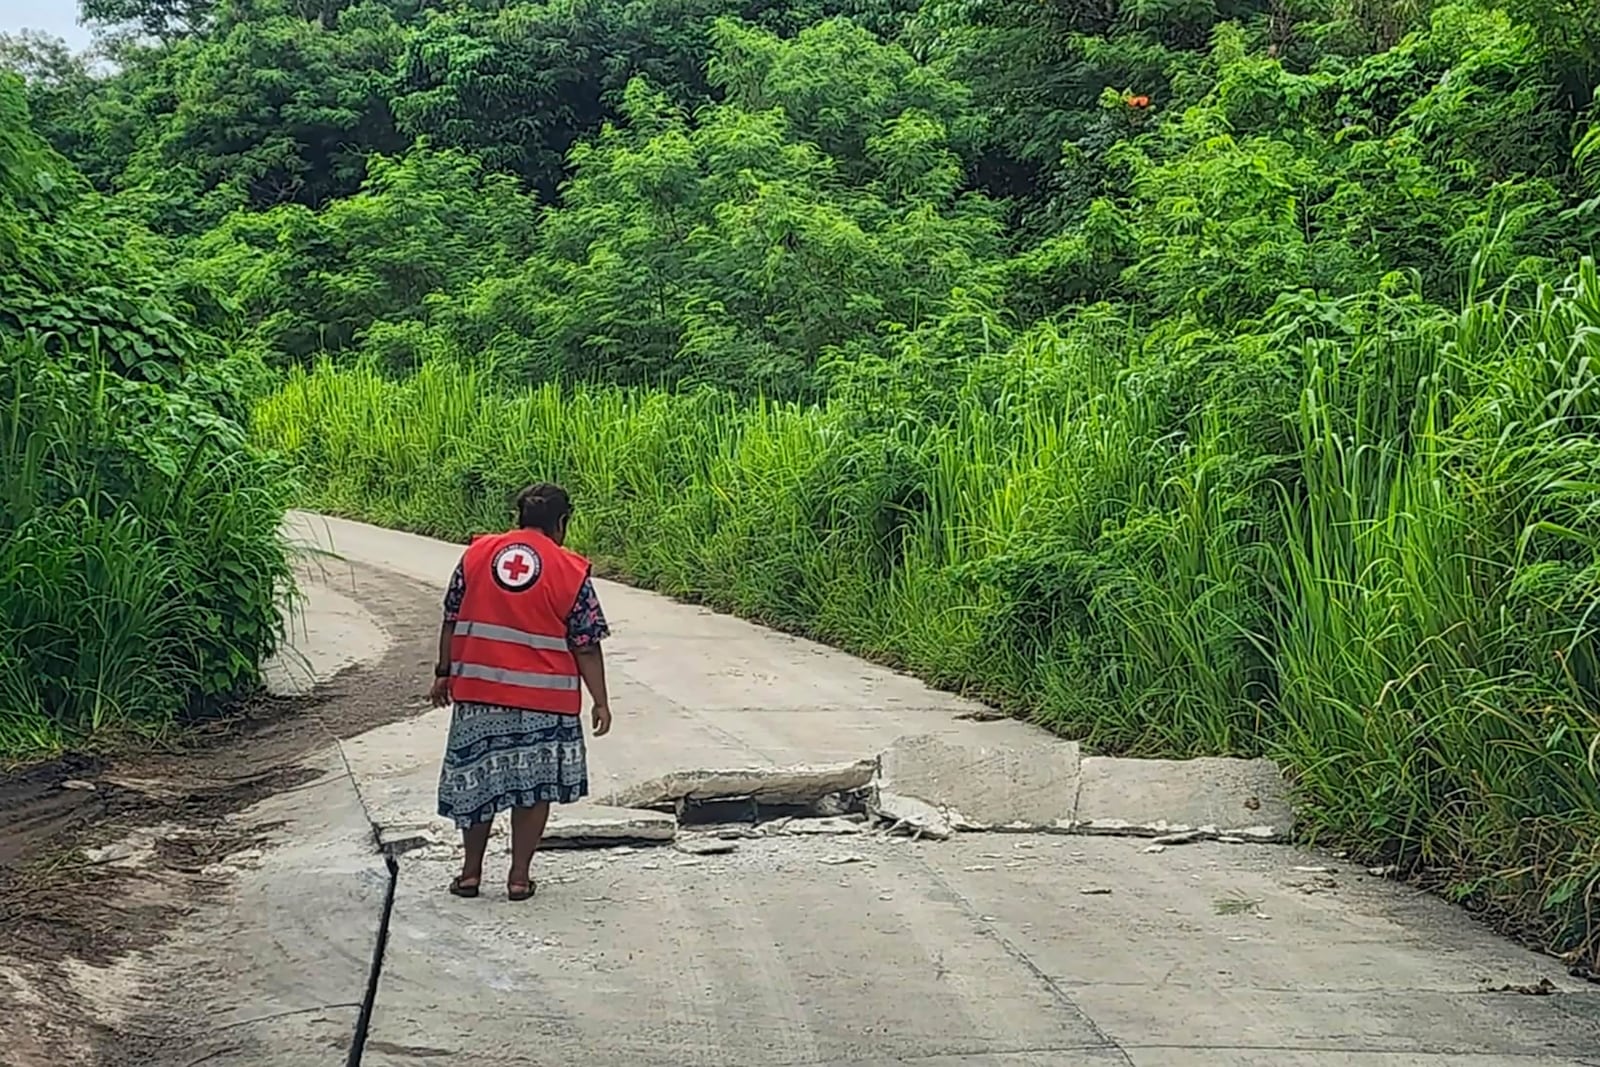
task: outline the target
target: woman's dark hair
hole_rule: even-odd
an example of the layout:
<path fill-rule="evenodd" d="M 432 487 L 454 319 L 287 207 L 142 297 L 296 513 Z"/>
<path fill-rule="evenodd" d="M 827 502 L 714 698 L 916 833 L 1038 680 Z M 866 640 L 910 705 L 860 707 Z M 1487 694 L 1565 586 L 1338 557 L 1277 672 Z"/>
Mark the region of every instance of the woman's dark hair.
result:
<path fill-rule="evenodd" d="M 562 487 L 549 483 L 541 483 L 524 488 L 517 494 L 516 508 L 519 527 L 526 529 L 536 529 L 553 536 L 573 511 L 569 495 Z"/>

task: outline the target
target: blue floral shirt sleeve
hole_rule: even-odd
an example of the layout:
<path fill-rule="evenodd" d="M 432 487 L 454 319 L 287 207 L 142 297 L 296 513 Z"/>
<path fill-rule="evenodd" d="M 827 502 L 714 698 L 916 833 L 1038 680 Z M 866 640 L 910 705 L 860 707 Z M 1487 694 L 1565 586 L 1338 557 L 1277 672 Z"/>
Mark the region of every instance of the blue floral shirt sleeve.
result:
<path fill-rule="evenodd" d="M 610 637 L 609 627 L 592 580 L 585 578 L 567 620 L 567 636 L 570 646 L 581 647 L 597 644 Z M 458 563 L 451 577 L 443 603 L 445 621 L 454 622 L 458 620 L 466 589 L 466 581 L 462 564 Z"/>
<path fill-rule="evenodd" d="M 567 620 L 568 641 L 574 648 L 598 644 L 611 635 L 596 591 L 591 580 L 586 577 Z"/>
<path fill-rule="evenodd" d="M 458 562 L 452 575 L 444 600 L 444 621 L 449 622 L 454 622 L 458 619 L 466 589 L 464 571 L 462 563 Z"/>

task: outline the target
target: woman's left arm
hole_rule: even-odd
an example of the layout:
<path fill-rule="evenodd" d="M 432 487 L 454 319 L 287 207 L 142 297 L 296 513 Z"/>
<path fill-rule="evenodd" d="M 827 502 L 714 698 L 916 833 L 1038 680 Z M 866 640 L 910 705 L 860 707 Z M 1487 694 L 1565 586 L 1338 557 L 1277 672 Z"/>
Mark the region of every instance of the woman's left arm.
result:
<path fill-rule="evenodd" d="M 433 683 L 430 692 L 430 701 L 436 706 L 443 706 L 450 703 L 451 646 L 456 621 L 458 617 L 466 589 L 463 564 L 458 561 L 444 599 L 444 612 L 439 634 L 437 657 Z"/>
<path fill-rule="evenodd" d="M 574 654 L 580 675 L 593 700 L 593 728 L 596 737 L 603 736 L 610 731 L 612 721 L 601 642 L 609 637 L 609 628 L 592 582 L 586 578 L 567 619 L 568 643 Z"/>

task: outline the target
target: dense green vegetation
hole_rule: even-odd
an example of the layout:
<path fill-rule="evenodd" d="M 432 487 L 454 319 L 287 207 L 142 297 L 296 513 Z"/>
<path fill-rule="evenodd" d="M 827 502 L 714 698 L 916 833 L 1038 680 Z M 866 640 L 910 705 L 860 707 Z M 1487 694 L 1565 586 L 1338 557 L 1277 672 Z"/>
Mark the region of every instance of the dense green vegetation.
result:
<path fill-rule="evenodd" d="M 107 75 L 38 41 L 11 42 L 37 131 L 88 178 L 71 217 L 123 234 L 113 257 L 138 307 L 164 308 L 193 349 L 182 379 L 149 383 L 123 360 L 80 372 L 215 404 L 252 399 L 255 441 L 294 465 L 305 504 L 452 537 L 501 522 L 508 491 L 537 475 L 575 489 L 584 544 L 633 579 L 826 638 L 975 691 L 1108 751 L 1172 755 L 1268 753 L 1291 769 L 1315 838 L 1401 865 L 1535 938 L 1595 961 L 1600 883 L 1600 279 L 1588 255 L 1600 246 L 1600 34 L 1582 4 L 1526 0 L 925 0 L 362 0 L 92 0 L 116 71 Z M 241 444 L 203 492 L 250 504 L 260 530 L 279 481 Z M 37 338 L 13 350 L 36 377 L 69 373 L 75 343 Z M 121 415 L 64 398 L 47 410 L 114 424 Z M 164 505 L 135 496 L 126 521 Z"/>
<path fill-rule="evenodd" d="M 238 367 L 231 365 L 218 339 L 195 324 L 207 316 L 164 276 L 166 253 L 159 239 L 134 227 L 29 131 L 21 83 L 0 72 L 0 468 L 0 756 L 48 751 L 106 732 L 156 729 L 178 717 L 206 712 L 255 684 L 260 660 L 274 649 L 287 572 L 276 534 L 284 499 L 282 472 L 247 441 Z"/>

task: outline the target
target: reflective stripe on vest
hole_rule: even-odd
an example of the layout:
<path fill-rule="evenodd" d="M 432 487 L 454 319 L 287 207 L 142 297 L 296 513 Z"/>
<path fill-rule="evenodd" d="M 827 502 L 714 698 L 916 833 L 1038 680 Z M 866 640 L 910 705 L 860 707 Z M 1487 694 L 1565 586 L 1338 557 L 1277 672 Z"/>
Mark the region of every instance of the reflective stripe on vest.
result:
<path fill-rule="evenodd" d="M 456 662 L 451 665 L 452 676 L 521 687 L 572 691 L 579 689 L 580 681 L 578 676 L 546 674 L 512 670 L 472 663 Z"/>
<path fill-rule="evenodd" d="M 522 645 L 531 648 L 553 651 L 570 651 L 570 646 L 566 640 L 498 624 L 466 620 L 456 623 L 454 633 L 463 637 L 470 636 Z"/>

